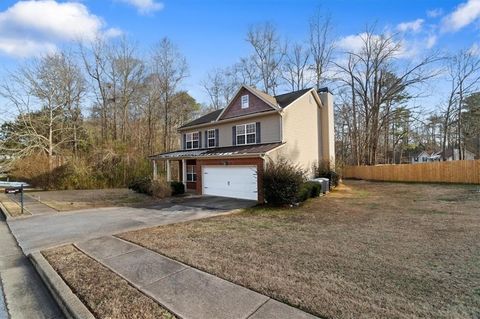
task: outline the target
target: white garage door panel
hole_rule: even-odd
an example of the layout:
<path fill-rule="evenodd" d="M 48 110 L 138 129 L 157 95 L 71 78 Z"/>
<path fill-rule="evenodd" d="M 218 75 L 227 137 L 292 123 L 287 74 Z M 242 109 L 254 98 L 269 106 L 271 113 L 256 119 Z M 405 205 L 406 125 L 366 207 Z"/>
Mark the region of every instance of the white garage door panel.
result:
<path fill-rule="evenodd" d="M 203 166 L 203 178 L 202 182 L 203 186 L 203 194 L 208 195 L 220 196 L 246 199 L 257 200 L 257 170 L 256 166 Z"/>

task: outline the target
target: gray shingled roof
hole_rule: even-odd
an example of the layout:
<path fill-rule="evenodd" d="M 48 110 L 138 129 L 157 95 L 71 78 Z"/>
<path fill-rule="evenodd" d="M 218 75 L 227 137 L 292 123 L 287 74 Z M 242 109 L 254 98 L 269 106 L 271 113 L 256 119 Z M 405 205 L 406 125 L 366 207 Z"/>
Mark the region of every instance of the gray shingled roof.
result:
<path fill-rule="evenodd" d="M 195 125 L 208 123 L 216 120 L 217 118 L 223 110 L 223 107 L 222 109 L 216 110 L 200 117 L 190 122 L 189 122 L 179 128 L 183 128 L 193 126 Z"/>
<path fill-rule="evenodd" d="M 287 106 L 300 97 L 310 90 L 312 89 L 310 88 L 291 92 L 275 96 L 278 105 L 283 108 Z"/>
<path fill-rule="evenodd" d="M 274 96 L 274 97 L 270 96 L 265 93 L 258 90 L 252 88 L 256 93 L 261 94 L 265 99 L 266 95 L 272 103 L 277 105 L 282 108 L 283 108 L 289 105 L 307 92 L 313 88 L 309 88 L 305 89 Z M 216 110 L 192 121 L 187 123 L 179 128 L 185 128 L 196 125 L 209 123 L 215 121 L 223 110 L 224 109 L 219 109 L 221 110 Z M 320 93 L 329 92 L 328 88 L 324 87 L 326 88 L 321 88 L 316 91 Z"/>

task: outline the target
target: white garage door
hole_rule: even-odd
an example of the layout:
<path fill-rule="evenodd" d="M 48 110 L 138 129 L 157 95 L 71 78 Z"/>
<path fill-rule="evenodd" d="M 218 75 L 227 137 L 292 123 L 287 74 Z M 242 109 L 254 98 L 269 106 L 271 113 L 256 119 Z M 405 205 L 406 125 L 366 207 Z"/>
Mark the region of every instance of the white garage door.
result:
<path fill-rule="evenodd" d="M 208 195 L 220 196 L 244 199 L 257 200 L 257 166 L 203 166 L 202 173 L 203 194 Z"/>

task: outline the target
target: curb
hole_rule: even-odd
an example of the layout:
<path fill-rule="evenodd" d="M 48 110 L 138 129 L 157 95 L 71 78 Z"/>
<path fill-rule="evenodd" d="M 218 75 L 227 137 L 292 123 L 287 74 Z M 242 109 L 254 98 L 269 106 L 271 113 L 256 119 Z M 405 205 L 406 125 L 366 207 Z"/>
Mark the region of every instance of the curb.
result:
<path fill-rule="evenodd" d="M 12 219 L 12 217 L 8 212 L 8 211 L 0 201 L 0 213 L 5 219 L 7 221 L 11 219 Z"/>
<path fill-rule="evenodd" d="M 94 315 L 87 308 L 71 290 L 59 275 L 55 271 L 40 252 L 35 252 L 28 255 L 34 267 L 49 290 L 65 316 L 70 319 L 95 319 Z"/>

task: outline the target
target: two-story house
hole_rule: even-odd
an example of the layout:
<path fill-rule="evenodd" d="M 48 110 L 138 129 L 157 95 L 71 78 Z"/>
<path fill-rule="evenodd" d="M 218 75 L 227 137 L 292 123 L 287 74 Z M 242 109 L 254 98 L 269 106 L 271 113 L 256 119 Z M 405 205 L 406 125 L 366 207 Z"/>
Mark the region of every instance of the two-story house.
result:
<path fill-rule="evenodd" d="M 156 174 L 157 160 L 166 161 L 167 181 L 171 178 L 171 169 L 172 161 L 179 161 L 179 179 L 184 182 L 186 188 L 200 194 L 256 200 L 263 203 L 263 191 L 262 178 L 266 163 L 270 159 L 274 160 L 279 157 L 284 157 L 303 168 L 308 175 L 312 176 L 312 165 L 320 160 L 335 161 L 334 138 L 333 95 L 326 89 L 306 89 L 275 96 L 271 96 L 254 88 L 243 85 L 226 108 L 209 113 L 178 128 L 182 149 L 151 156 L 154 166 L 154 178 Z"/>

